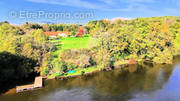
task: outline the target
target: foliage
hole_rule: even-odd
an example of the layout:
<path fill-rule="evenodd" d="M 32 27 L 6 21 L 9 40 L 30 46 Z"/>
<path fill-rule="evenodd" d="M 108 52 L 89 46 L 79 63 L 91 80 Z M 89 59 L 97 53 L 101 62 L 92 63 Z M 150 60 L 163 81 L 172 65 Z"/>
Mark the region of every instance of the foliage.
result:
<path fill-rule="evenodd" d="M 158 63 L 172 63 L 173 56 L 180 54 L 180 18 L 178 17 L 165 16 L 165 17 L 140 18 L 129 20 L 123 20 L 119 19 L 111 21 L 112 20 L 105 20 L 91 21 L 87 24 L 83 26 L 72 24 L 45 24 L 41 25 L 36 23 L 26 23 L 21 26 L 15 26 L 11 25 L 7 22 L 0 22 L 0 63 L 5 63 L 6 65 L 0 68 L 0 73 L 1 77 L 5 77 L 7 80 L 13 78 L 13 75 L 18 78 L 25 77 L 25 75 L 34 72 L 38 72 L 42 75 L 50 75 L 56 73 L 63 73 L 73 69 L 79 70 L 78 74 L 84 70 L 88 71 L 88 67 L 97 67 L 102 68 L 111 67 L 116 65 L 127 64 L 131 59 L 135 62 L 139 60 L 147 60 Z M 44 34 L 45 31 L 58 31 L 71 32 L 72 35 L 75 35 L 78 30 L 82 30 L 83 33 L 86 33 L 83 38 L 71 37 L 64 38 L 58 37 L 57 39 L 51 40 L 46 36 Z M 93 70 L 97 70 L 97 68 L 89 68 L 89 71 Z M 5 76 L 5 75 L 8 71 L 11 75 Z M 11 66 L 7 67 L 9 63 Z"/>
<path fill-rule="evenodd" d="M 154 18 L 138 18 L 134 20 L 130 20 L 126 21 L 118 20 L 114 22 L 111 23 L 113 24 L 107 23 L 110 25 L 105 25 L 109 27 L 107 31 L 105 32 L 104 33 L 105 29 L 102 30 L 102 28 L 98 27 L 101 21 L 91 22 L 90 21 L 89 26 L 93 28 L 96 28 L 98 29 L 92 36 L 99 39 L 99 47 L 95 48 L 97 49 L 97 53 L 95 54 L 102 53 L 99 57 L 103 57 L 105 55 L 103 54 L 108 54 L 113 58 L 115 62 L 124 59 L 128 59 L 133 58 L 137 60 L 139 59 L 143 59 L 148 60 L 159 63 L 171 63 L 174 55 L 177 55 L 179 51 L 179 28 L 180 23 L 178 21 L 180 18 L 176 17 L 156 17 Z"/>
<path fill-rule="evenodd" d="M 18 41 L 19 39 L 16 34 L 17 33 L 17 29 L 16 31 L 15 27 L 8 25 L 10 24 L 5 23 L 1 25 L 0 28 L 0 45 L 1 49 L 0 47 L 0 52 L 5 52 L 3 51 L 9 52 L 13 54 L 15 54 L 18 50 L 17 46 L 18 48 Z"/>
<path fill-rule="evenodd" d="M 34 73 L 40 72 L 40 67 L 42 67 L 46 65 L 46 63 L 44 60 L 51 56 L 51 45 L 48 41 L 46 36 L 44 35 L 42 30 L 41 29 L 37 29 L 37 31 L 33 25 L 32 28 L 34 28 L 34 29 L 25 34 L 21 33 L 22 29 L 19 27 L 11 25 L 7 23 L 4 23 L 0 25 L 0 55 L 1 59 L 0 62 L 5 64 L 2 64 L 0 70 L 2 70 L 2 72 L 7 73 L 6 71 L 7 71 L 11 74 L 6 78 L 9 79 L 13 79 L 17 78 L 19 79 L 25 77 L 27 77 L 29 74 Z M 1 76 L 3 77 L 8 74 L 2 74 Z"/>
<path fill-rule="evenodd" d="M 94 61 L 96 62 L 99 68 L 104 68 L 112 66 L 111 65 L 111 57 L 109 52 L 106 52 L 108 51 L 102 48 L 100 49 L 99 49 L 96 53 Z"/>
<path fill-rule="evenodd" d="M 76 35 L 76 32 L 75 31 L 71 31 L 71 35 L 74 36 Z"/>
<path fill-rule="evenodd" d="M 64 52 L 60 54 L 60 56 L 61 60 L 65 62 L 70 64 L 74 64 L 82 68 L 87 68 L 85 67 L 92 66 L 93 64 L 93 59 L 92 61 L 93 55 L 93 54 L 90 50 L 86 50 L 82 49 L 83 50 L 70 50 L 62 51 Z"/>
<path fill-rule="evenodd" d="M 43 33 L 43 31 L 38 29 L 39 30 L 32 30 L 29 35 L 22 36 L 21 41 L 22 45 L 21 43 L 21 54 L 25 56 L 33 59 L 38 61 L 37 65 L 38 64 L 40 66 L 43 64 L 41 63 L 44 57 L 44 55 L 48 54 L 47 53 L 52 51 L 52 47 L 50 43 L 48 42 L 47 38 Z"/>
<path fill-rule="evenodd" d="M 84 34 L 83 37 L 90 37 L 90 35 L 88 34 Z"/>
<path fill-rule="evenodd" d="M 53 60 L 51 64 L 53 69 L 53 72 L 60 73 L 66 72 L 68 68 L 66 64 L 66 63 L 63 62 L 58 59 L 54 59 L 56 60 Z"/>

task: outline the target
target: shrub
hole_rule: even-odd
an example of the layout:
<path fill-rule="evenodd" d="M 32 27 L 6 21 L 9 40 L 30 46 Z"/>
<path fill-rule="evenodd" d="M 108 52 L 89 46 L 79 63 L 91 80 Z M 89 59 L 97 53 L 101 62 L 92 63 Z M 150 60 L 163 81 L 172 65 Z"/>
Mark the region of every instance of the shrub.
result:
<path fill-rule="evenodd" d="M 55 59 L 51 62 L 52 70 L 54 73 L 61 73 L 66 72 L 68 68 L 67 69 L 67 64 L 63 62 L 58 59 Z"/>
<path fill-rule="evenodd" d="M 101 49 L 96 52 L 95 61 L 97 64 L 99 68 L 104 68 L 112 66 L 111 65 L 111 57 L 109 53 L 105 50 L 103 49 Z"/>
<path fill-rule="evenodd" d="M 73 64 L 75 65 L 83 68 L 94 65 L 95 63 L 93 61 L 93 52 L 89 50 L 82 49 L 80 50 L 67 50 L 60 54 L 60 58 L 63 59 L 61 60 L 69 64 Z"/>
<path fill-rule="evenodd" d="M 90 35 L 88 34 L 84 34 L 83 37 L 90 37 Z"/>

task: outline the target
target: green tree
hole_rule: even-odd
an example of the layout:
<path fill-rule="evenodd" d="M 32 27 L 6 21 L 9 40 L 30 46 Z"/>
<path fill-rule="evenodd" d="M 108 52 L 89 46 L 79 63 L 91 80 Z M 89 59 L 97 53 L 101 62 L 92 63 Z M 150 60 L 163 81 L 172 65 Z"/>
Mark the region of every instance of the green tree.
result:
<path fill-rule="evenodd" d="M 76 32 L 75 31 L 71 31 L 71 35 L 74 36 L 76 35 Z"/>

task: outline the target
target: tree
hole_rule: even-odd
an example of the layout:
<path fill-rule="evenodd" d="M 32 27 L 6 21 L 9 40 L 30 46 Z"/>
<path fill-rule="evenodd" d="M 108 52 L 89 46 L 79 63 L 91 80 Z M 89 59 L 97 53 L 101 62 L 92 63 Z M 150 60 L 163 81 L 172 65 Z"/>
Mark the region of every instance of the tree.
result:
<path fill-rule="evenodd" d="M 71 31 L 71 35 L 74 36 L 76 35 L 76 32 L 75 31 Z"/>
<path fill-rule="evenodd" d="M 32 36 L 35 42 L 35 43 L 40 44 L 44 44 L 46 42 L 47 38 L 43 33 L 44 32 L 40 29 L 36 30 L 32 30 L 31 33 Z"/>
<path fill-rule="evenodd" d="M 50 31 L 49 25 L 48 24 L 44 24 L 42 25 L 43 31 L 47 32 Z"/>
<path fill-rule="evenodd" d="M 3 51 L 9 52 L 13 54 L 15 54 L 17 52 L 18 48 L 18 37 L 16 35 L 17 30 L 13 27 L 6 23 L 5 23 L 1 25 L 0 28 L 0 45 L 1 49 L 0 47 L 0 52 L 5 52 Z"/>

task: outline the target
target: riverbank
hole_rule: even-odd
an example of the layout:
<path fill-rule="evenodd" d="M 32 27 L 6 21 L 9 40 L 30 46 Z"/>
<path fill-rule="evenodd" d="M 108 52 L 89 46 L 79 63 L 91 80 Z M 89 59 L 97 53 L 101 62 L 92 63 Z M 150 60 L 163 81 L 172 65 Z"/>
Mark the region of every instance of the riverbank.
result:
<path fill-rule="evenodd" d="M 177 66 L 177 64 L 180 60 L 179 60 L 172 65 L 148 65 L 150 66 L 144 65 L 146 66 L 137 65 L 125 68 L 123 67 L 120 69 L 116 69 L 109 72 L 103 72 L 105 71 L 94 73 L 92 75 L 80 77 L 73 78 L 69 78 L 66 80 L 56 80 L 54 79 L 45 81 L 45 86 L 44 88 L 32 91 L 28 91 L 19 93 L 15 93 L 15 90 L 9 90 L 12 92 L 10 92 L 6 95 L 0 96 L 0 100 L 3 101 L 59 101 L 59 99 L 63 100 L 64 101 L 79 101 L 80 98 L 84 101 L 90 101 L 89 96 L 96 99 L 94 100 L 97 101 L 104 101 L 104 99 L 116 101 L 117 100 L 123 100 L 121 99 L 129 100 L 134 99 L 140 101 L 138 100 L 144 99 L 148 101 L 158 101 L 159 99 L 163 101 L 168 97 L 169 99 L 170 97 L 172 101 L 177 101 L 180 97 L 178 96 L 175 97 L 175 92 L 177 95 L 180 90 L 178 86 L 179 82 L 179 70 L 180 72 L 179 63 Z M 128 68 L 135 69 L 131 72 L 127 72 Z M 155 98 L 151 96 L 155 96 L 158 100 L 154 99 Z M 147 95 L 145 96 L 139 96 L 143 94 Z M 164 95 L 165 93 L 165 96 L 158 96 L 160 95 Z M 167 89 L 169 88 L 173 89 L 171 90 Z M 169 93 L 166 92 L 171 92 Z"/>
<path fill-rule="evenodd" d="M 78 80 L 85 77 L 86 78 L 92 77 L 96 76 L 100 74 L 106 75 L 110 75 L 107 77 L 109 78 L 115 78 L 112 76 L 118 76 L 118 73 L 119 74 L 129 73 L 132 75 L 137 74 L 137 72 L 145 73 L 147 73 L 142 71 L 152 70 L 152 73 L 157 72 L 160 68 L 165 69 L 168 71 L 173 69 L 174 68 L 170 68 L 180 61 L 180 56 L 176 56 L 173 61 L 173 64 L 159 64 L 148 61 L 138 62 L 135 64 L 127 64 L 116 66 L 115 65 L 111 72 L 106 72 L 106 70 L 104 69 L 99 69 L 95 67 L 91 67 L 95 69 L 90 69 L 90 67 L 89 68 L 91 71 L 92 72 L 87 72 L 82 75 L 83 74 L 78 74 L 78 72 L 75 73 L 71 75 L 61 76 L 52 78 L 44 77 L 43 77 L 45 80 L 45 86 L 44 91 L 48 86 L 50 84 L 46 82 L 52 81 L 57 81 L 56 83 L 57 87 L 62 86 L 62 87 L 67 86 L 69 86 L 63 83 L 57 83 L 60 82 L 64 82 L 69 84 L 70 81 L 71 83 L 71 80 Z M 16 89 L 14 88 L 12 88 L 2 94 L 5 95 L 14 94 L 16 91 Z M 103 79 L 107 79 L 106 77 L 101 79 L 104 80 L 104 82 L 109 82 L 106 80 Z M 43 87 L 42 89 L 38 90 L 37 91 L 43 91 Z M 27 92 L 22 92 L 25 93 L 29 93 Z M 97 79 L 98 81 L 96 82 L 99 82 L 99 80 Z M 27 84 L 29 83 L 25 83 L 23 84 Z M 112 79 L 108 79 L 109 81 L 110 80 Z M 79 83 L 79 80 L 78 82 L 75 83 Z M 74 81 L 73 84 L 71 85 L 74 85 Z M 85 84 L 83 85 L 86 85 L 86 81 Z M 122 83 L 124 83 L 123 80 Z M 54 85 L 55 82 L 53 82 Z M 119 75 L 120 77 L 122 76 Z M 89 80 L 91 80 L 90 78 Z M 137 80 L 136 78 L 135 80 Z M 34 91 L 36 92 L 36 90 Z M 124 70 L 124 73 L 123 72 Z M 80 77 L 81 76 L 83 77 Z M 58 79 L 60 80 L 57 80 Z M 68 82 L 67 81 L 68 79 Z"/>
<path fill-rule="evenodd" d="M 87 75 L 97 72 L 105 70 L 105 71 L 109 71 L 113 69 L 118 69 L 124 66 L 129 65 L 134 65 L 138 63 L 138 62 L 142 62 L 141 61 L 137 61 L 133 59 L 129 59 L 131 60 L 128 60 L 120 62 L 114 66 L 112 67 L 105 68 L 95 67 L 90 67 L 82 69 L 79 69 L 79 68 L 72 70 L 76 72 L 72 73 L 67 73 L 69 72 L 62 74 L 64 75 L 58 75 L 55 73 L 52 74 L 48 76 L 45 77 L 48 79 L 53 79 L 58 78 L 63 79 L 67 78 L 80 76 Z"/>
<path fill-rule="evenodd" d="M 101 71 L 104 70 L 102 68 L 94 67 L 88 67 L 90 68 L 80 69 L 74 69 L 75 72 L 73 73 L 66 73 L 62 75 L 56 75 L 56 73 L 52 74 L 53 75 L 46 76 L 46 79 L 53 79 L 58 78 L 62 79 L 66 78 L 75 77 L 79 76 L 86 75 Z"/>
<path fill-rule="evenodd" d="M 146 63 L 144 62 L 149 63 L 154 63 L 151 61 L 146 60 L 138 59 L 140 60 L 136 60 L 132 58 L 128 60 L 124 60 L 116 62 L 115 62 L 113 67 L 103 68 L 97 67 L 93 66 L 95 67 L 90 67 L 82 69 L 79 68 L 72 70 L 76 72 L 72 73 L 67 73 L 69 72 L 62 74 L 64 75 L 56 75 L 56 73 L 46 76 L 44 77 L 47 79 L 63 79 L 61 80 L 68 78 L 81 76 L 88 75 L 98 72 L 103 71 L 110 71 L 114 69 L 119 69 L 125 67 L 127 67 L 129 65 L 135 65 L 139 63 Z M 172 64 L 172 62 L 170 63 L 165 63 L 168 64 Z M 178 57 L 177 55 L 176 57 Z M 156 64 L 158 64 L 157 62 Z M 162 64 L 161 62 L 160 64 Z"/>

